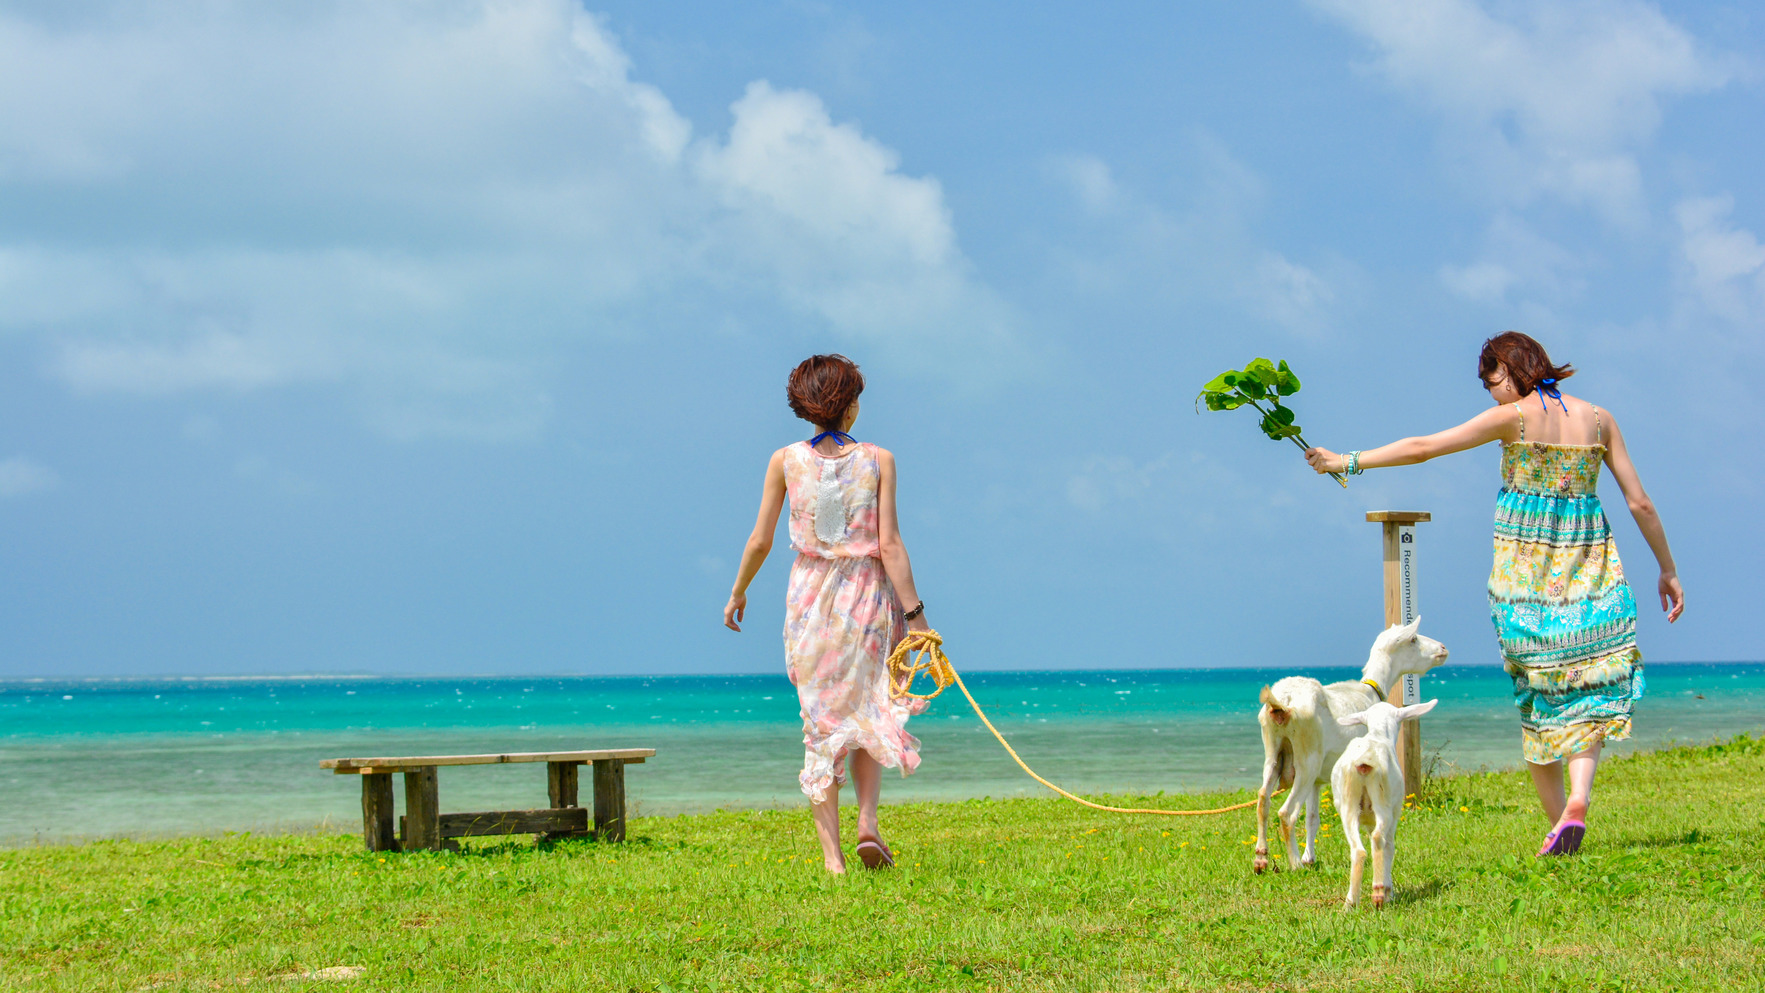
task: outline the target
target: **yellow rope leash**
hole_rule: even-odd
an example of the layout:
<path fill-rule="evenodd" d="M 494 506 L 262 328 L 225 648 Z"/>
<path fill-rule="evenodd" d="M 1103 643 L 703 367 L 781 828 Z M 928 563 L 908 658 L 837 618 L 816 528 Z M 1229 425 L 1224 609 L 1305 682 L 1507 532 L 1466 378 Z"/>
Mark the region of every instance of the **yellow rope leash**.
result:
<path fill-rule="evenodd" d="M 1259 801 L 1255 800 L 1209 810 L 1171 810 L 1144 808 L 1126 808 L 1097 804 L 1067 791 L 1043 778 L 1026 764 L 986 716 L 941 648 L 942 638 L 935 630 L 909 632 L 895 647 L 887 659 L 891 682 L 891 693 L 895 698 L 934 699 L 953 683 L 960 689 L 981 721 L 1022 769 L 1035 780 L 1064 797 L 1087 807 L 1108 812 L 1173 816 L 1195 816 L 1219 814 L 1256 806 Z M 936 690 L 924 694 L 912 692 L 912 683 L 923 672 L 935 682 Z"/>

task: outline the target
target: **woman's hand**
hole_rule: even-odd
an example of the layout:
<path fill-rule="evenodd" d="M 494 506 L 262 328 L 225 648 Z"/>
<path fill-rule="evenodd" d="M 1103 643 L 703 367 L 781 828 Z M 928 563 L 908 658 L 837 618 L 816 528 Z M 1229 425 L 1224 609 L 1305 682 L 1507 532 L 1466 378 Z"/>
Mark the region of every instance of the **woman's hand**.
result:
<path fill-rule="evenodd" d="M 743 619 L 747 602 L 745 593 L 732 592 L 724 612 L 724 620 L 725 626 L 737 632 L 741 630 L 738 622 Z"/>
<path fill-rule="evenodd" d="M 923 612 L 915 617 L 907 620 L 907 629 L 911 632 L 927 631 L 932 630 Z"/>
<path fill-rule="evenodd" d="M 1341 472 L 1346 468 L 1346 462 L 1344 458 L 1336 453 L 1319 447 L 1315 447 L 1306 450 L 1304 456 L 1315 472 L 1322 474 Z"/>
<path fill-rule="evenodd" d="M 1669 623 L 1675 622 L 1684 610 L 1684 593 L 1676 573 L 1662 572 L 1658 582 L 1658 590 L 1663 610 L 1667 613 Z"/>

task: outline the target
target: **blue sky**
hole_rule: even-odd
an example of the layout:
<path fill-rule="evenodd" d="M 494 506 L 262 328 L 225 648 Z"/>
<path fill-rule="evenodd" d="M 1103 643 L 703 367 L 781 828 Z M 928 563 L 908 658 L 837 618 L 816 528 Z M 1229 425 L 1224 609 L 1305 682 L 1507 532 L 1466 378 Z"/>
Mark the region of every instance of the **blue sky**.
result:
<path fill-rule="evenodd" d="M 1269 4 L 574 4 L 564 0 L 221 3 L 0 3 L 0 676 L 249 673 L 767 672 L 779 670 L 784 542 L 755 585 L 749 631 L 727 633 L 718 621 L 770 450 L 806 434 L 782 402 L 785 373 L 807 353 L 838 349 L 861 361 L 871 381 L 857 433 L 898 453 L 904 529 L 925 598 L 959 665 L 993 668 L 1358 663 L 1381 622 L 1376 508 L 1426 509 L 1420 593 L 1426 628 L 1466 663 L 1497 660 L 1484 594 L 1496 450 L 1360 477 L 1344 493 L 1238 415 L 1192 412 L 1200 383 L 1259 354 L 1289 360 L 1306 381 L 1294 405 L 1315 444 L 1356 449 L 1454 424 L 1488 403 L 1473 377 L 1480 340 L 1507 327 L 1529 331 L 1582 370 L 1570 387 L 1615 412 L 1667 523 L 1690 599 L 1686 618 L 1669 630 L 1651 606 L 1655 568 L 1619 500 L 1613 522 L 1643 609 L 1642 651 L 1654 661 L 1759 659 L 1747 627 L 1761 546 L 1758 422 L 1765 360 L 1765 21 L 1752 5 L 1695 3 L 1316 0 Z"/>

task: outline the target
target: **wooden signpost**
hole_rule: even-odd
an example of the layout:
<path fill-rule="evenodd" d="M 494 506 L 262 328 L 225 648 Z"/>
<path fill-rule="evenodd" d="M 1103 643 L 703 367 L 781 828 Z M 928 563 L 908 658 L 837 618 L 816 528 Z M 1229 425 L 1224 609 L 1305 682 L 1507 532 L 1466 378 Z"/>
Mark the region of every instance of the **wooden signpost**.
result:
<path fill-rule="evenodd" d="M 1366 521 L 1382 523 L 1384 611 L 1386 625 L 1407 624 L 1416 618 L 1415 524 L 1432 520 L 1430 512 L 1408 511 L 1368 511 Z M 1400 727 L 1397 746 L 1406 786 L 1406 793 L 1414 793 L 1421 785 L 1421 727 L 1419 719 L 1404 721 Z M 1421 701 L 1420 677 L 1410 673 L 1388 692 L 1389 703 L 1400 706 Z"/>

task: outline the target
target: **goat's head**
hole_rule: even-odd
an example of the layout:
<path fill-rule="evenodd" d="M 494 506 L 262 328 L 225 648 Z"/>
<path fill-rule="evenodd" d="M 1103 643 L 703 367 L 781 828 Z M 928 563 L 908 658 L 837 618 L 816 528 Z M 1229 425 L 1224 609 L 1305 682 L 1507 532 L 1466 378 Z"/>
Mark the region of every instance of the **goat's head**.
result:
<path fill-rule="evenodd" d="M 1445 662 L 1449 653 L 1445 646 L 1436 640 L 1419 634 L 1420 617 L 1406 625 L 1393 625 L 1377 636 L 1363 671 L 1363 676 L 1377 680 L 1380 686 L 1390 688 L 1405 674 L 1422 675 Z"/>
<path fill-rule="evenodd" d="M 1345 727 L 1364 725 L 1368 728 L 1367 737 L 1395 741 L 1397 729 L 1402 721 L 1418 718 L 1430 712 L 1439 702 L 1435 699 L 1423 703 L 1400 707 L 1381 701 L 1374 704 L 1366 710 L 1338 719 L 1338 723 Z"/>

